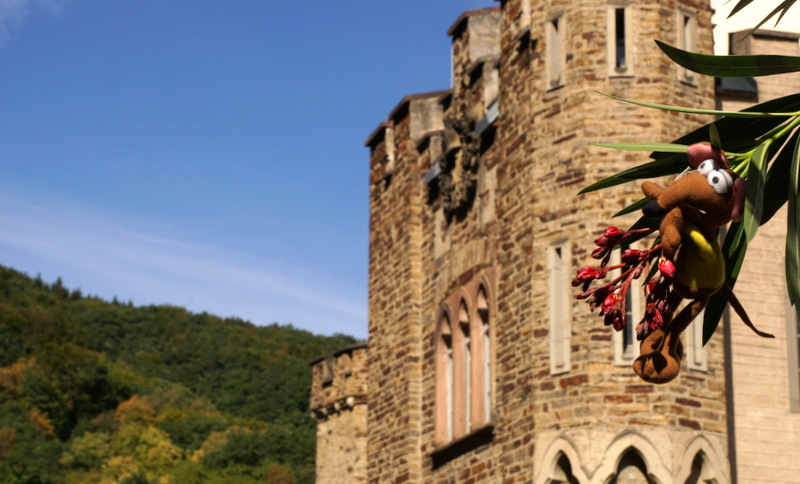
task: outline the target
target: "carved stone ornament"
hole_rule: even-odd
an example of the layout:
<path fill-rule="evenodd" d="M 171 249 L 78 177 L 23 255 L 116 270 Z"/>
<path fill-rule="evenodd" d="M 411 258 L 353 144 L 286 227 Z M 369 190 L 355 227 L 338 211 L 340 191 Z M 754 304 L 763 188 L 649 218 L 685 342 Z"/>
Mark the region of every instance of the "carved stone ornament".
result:
<path fill-rule="evenodd" d="M 443 171 L 439 178 L 439 190 L 443 198 L 443 206 L 446 213 L 450 214 L 468 205 L 474 197 L 477 181 L 477 171 L 480 160 L 480 138 L 475 132 L 475 122 L 465 115 L 457 117 L 445 117 L 443 121 L 445 126 L 443 141 L 444 162 Z"/>

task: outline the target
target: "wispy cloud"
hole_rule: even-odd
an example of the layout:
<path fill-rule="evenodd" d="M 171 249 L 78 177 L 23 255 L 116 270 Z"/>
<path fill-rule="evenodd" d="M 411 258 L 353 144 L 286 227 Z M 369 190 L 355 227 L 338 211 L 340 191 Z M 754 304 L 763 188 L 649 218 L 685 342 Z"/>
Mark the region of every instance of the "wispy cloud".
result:
<path fill-rule="evenodd" d="M 0 255 L 0 263 L 28 272 L 62 276 L 68 288 L 79 286 L 86 292 L 109 298 L 115 295 L 125 300 L 132 298 L 136 304 L 167 303 L 183 306 L 195 311 L 206 311 L 224 316 L 238 316 L 258 324 L 289 323 L 319 333 L 341 332 L 363 337 L 366 332 L 366 302 L 361 290 L 311 268 L 291 266 L 279 260 L 264 260 L 252 255 L 212 245 L 188 241 L 131 227 L 141 224 L 119 222 L 119 216 L 57 201 L 34 202 L 7 194 L 0 196 Z"/>
<path fill-rule="evenodd" d="M 31 7 L 38 6 L 54 14 L 60 13 L 63 8 L 64 0 L 0 0 L 0 49 L 4 46 L 21 26 L 24 20 L 30 13 Z"/>

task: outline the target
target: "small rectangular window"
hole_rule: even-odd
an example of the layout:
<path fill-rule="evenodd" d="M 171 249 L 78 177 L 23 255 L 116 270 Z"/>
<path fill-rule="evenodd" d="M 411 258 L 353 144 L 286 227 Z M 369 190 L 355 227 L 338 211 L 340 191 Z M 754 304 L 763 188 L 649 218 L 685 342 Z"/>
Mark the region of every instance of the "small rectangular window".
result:
<path fill-rule="evenodd" d="M 565 31 L 564 18 L 563 14 L 559 13 L 548 20 L 546 26 L 547 58 L 547 76 L 548 82 L 547 89 L 554 89 L 564 85 L 565 48 L 564 47 Z"/>
<path fill-rule="evenodd" d="M 644 296 L 640 278 L 632 282 L 626 297 L 626 325 L 624 329 L 616 332 L 613 328 L 609 329 L 613 332 L 614 352 L 614 364 L 618 366 L 629 366 L 640 353 L 639 343 L 636 338 L 635 332 L 635 328 L 638 322 L 642 319 L 644 312 Z M 620 263 L 620 251 L 628 247 L 624 246 L 618 251 L 614 251 L 611 258 L 610 265 L 616 265 Z"/>
<path fill-rule="evenodd" d="M 608 7 L 607 16 L 608 73 L 609 77 L 627 77 L 633 75 L 633 63 L 632 54 L 633 50 L 632 31 L 634 26 L 631 20 L 631 7 L 623 6 L 613 5 Z"/>
<path fill-rule="evenodd" d="M 454 399 L 455 394 L 454 389 L 454 377 L 453 354 L 451 342 L 448 339 L 448 345 L 446 348 L 446 385 L 447 399 L 446 403 L 447 419 L 447 429 L 446 433 L 448 442 L 453 440 L 453 431 Z"/>
<path fill-rule="evenodd" d="M 681 10 L 678 14 L 678 47 L 683 50 L 693 52 L 696 50 L 696 39 L 697 35 L 696 16 L 692 13 Z M 682 67 L 678 66 L 679 79 L 684 82 L 691 84 L 694 82 L 694 73 Z"/>
<path fill-rule="evenodd" d="M 625 70 L 626 66 L 626 48 L 625 25 L 625 8 L 615 8 L 615 67 L 617 71 Z"/>
<path fill-rule="evenodd" d="M 686 353 L 687 367 L 692 370 L 708 372 L 706 350 L 703 344 L 703 323 L 705 313 L 703 310 L 690 325 L 686 332 Z"/>
<path fill-rule="evenodd" d="M 549 261 L 550 269 L 549 301 L 550 327 L 550 362 L 551 374 L 557 374 L 570 371 L 571 335 L 571 308 L 572 304 L 570 280 L 569 276 L 571 256 L 568 244 L 564 242 L 550 247 Z"/>
<path fill-rule="evenodd" d="M 786 300 L 786 335 L 789 371 L 790 411 L 795 412 L 800 412 L 800 318 L 798 315 L 797 308 L 791 305 L 787 293 Z"/>

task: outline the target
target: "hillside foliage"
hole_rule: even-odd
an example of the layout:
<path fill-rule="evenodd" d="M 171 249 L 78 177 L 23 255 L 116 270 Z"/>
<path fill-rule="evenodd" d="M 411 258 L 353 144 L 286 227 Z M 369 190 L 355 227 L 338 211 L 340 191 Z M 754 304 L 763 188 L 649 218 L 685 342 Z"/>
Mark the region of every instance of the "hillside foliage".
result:
<path fill-rule="evenodd" d="M 277 324 L 259 327 L 239 319 L 192 313 L 172 305 L 140 307 L 83 296 L 79 290 L 69 291 L 60 280 L 50 284 L 0 266 L 0 483 L 132 484 L 147 483 L 314 483 L 315 428 L 308 409 L 310 378 L 308 360 L 356 341 L 345 335 L 325 337 Z"/>

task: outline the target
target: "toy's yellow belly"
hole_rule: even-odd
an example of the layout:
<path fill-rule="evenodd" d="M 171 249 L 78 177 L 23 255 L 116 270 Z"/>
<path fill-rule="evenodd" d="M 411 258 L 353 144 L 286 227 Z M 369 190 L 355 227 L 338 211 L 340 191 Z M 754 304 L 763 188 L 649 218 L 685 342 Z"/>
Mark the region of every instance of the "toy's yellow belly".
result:
<path fill-rule="evenodd" d="M 720 245 L 716 239 L 708 241 L 692 222 L 685 221 L 683 230 L 684 234 L 682 245 L 675 262 L 677 271 L 676 282 L 687 287 L 705 289 L 716 289 L 722 286 L 725 280 L 725 266 Z"/>

